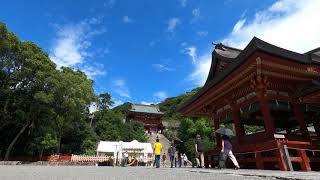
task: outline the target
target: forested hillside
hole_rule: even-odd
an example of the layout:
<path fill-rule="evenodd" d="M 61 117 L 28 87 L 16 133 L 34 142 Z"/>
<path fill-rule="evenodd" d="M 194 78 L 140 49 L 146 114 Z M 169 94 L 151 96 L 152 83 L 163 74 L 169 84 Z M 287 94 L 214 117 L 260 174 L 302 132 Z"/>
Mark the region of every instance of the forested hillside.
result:
<path fill-rule="evenodd" d="M 195 145 L 194 147 L 195 138 L 197 134 L 201 135 L 202 139 L 204 140 L 205 146 L 207 150 L 212 148 L 215 144 L 213 136 L 213 131 L 212 126 L 209 119 L 205 118 L 197 118 L 185 117 L 180 114 L 176 112 L 177 106 L 178 107 L 189 98 L 193 95 L 200 90 L 200 87 L 191 91 L 176 97 L 167 98 L 167 99 L 159 104 L 161 111 L 165 112 L 165 120 L 170 123 L 175 124 L 175 122 L 179 122 L 179 127 L 176 133 L 170 131 L 175 131 L 169 128 L 168 131 L 170 132 L 166 132 L 166 137 L 175 139 L 174 134 L 176 134 L 176 137 L 182 142 L 176 141 L 176 145 L 178 150 L 183 153 L 186 153 L 190 160 L 194 160 Z"/>

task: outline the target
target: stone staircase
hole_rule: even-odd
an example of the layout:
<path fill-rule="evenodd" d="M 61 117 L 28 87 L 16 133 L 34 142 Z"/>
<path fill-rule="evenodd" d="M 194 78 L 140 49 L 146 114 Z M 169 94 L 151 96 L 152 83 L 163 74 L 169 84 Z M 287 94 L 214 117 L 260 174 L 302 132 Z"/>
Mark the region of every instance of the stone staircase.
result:
<path fill-rule="evenodd" d="M 168 167 L 170 167 L 170 159 L 168 155 L 168 148 L 169 148 L 171 143 L 164 135 L 160 134 L 153 133 L 151 136 L 150 134 L 147 142 L 151 143 L 153 148 L 153 146 L 156 141 L 157 136 L 159 137 L 159 141 L 162 145 L 161 162 L 161 167 L 162 165 L 162 156 L 164 152 L 167 155 L 166 162 L 165 166 Z"/>

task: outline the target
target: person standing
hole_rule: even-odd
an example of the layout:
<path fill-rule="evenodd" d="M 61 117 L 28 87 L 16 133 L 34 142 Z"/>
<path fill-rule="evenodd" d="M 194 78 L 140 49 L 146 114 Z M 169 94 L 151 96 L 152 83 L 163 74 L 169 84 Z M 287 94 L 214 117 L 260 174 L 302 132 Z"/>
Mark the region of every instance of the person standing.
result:
<path fill-rule="evenodd" d="M 232 144 L 231 144 L 229 136 L 223 135 L 222 136 L 222 145 L 221 154 L 222 152 L 225 157 L 224 159 L 226 159 L 226 157 L 229 157 L 235 166 L 235 168 L 236 170 L 240 168 L 240 167 L 235 157 L 232 152 Z"/>
<path fill-rule="evenodd" d="M 204 144 L 202 140 L 201 141 L 201 136 L 199 135 L 196 136 L 195 147 L 195 152 L 197 164 L 198 167 L 200 167 L 204 168 Z M 199 160 L 200 158 L 200 162 Z"/>
<path fill-rule="evenodd" d="M 165 167 L 167 166 L 165 166 L 166 162 L 166 155 L 167 154 L 163 153 L 162 158 L 162 166 Z"/>
<path fill-rule="evenodd" d="M 186 154 L 184 152 L 183 157 L 183 164 L 185 168 L 188 164 L 188 158 Z"/>
<path fill-rule="evenodd" d="M 156 168 L 159 168 L 160 166 L 160 158 L 162 150 L 162 145 L 159 141 L 159 139 L 156 139 L 156 143 L 154 145 L 154 150 L 153 148 L 155 157 Z"/>
<path fill-rule="evenodd" d="M 128 162 L 128 156 L 129 158 L 128 154 L 128 153 L 129 152 L 125 151 L 124 156 L 124 166 L 127 166 Z"/>
<path fill-rule="evenodd" d="M 171 166 L 172 169 L 175 161 L 175 151 L 176 151 L 174 147 L 173 148 L 173 143 L 171 143 L 171 145 L 168 149 L 168 154 L 170 158 Z"/>

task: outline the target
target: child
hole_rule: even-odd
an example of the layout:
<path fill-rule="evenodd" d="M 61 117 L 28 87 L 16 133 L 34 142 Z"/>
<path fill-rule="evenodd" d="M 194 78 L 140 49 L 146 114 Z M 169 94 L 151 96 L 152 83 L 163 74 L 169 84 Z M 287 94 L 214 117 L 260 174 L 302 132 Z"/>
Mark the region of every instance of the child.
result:
<path fill-rule="evenodd" d="M 163 153 L 162 158 L 162 166 L 165 167 L 166 161 L 166 155 L 167 154 Z"/>

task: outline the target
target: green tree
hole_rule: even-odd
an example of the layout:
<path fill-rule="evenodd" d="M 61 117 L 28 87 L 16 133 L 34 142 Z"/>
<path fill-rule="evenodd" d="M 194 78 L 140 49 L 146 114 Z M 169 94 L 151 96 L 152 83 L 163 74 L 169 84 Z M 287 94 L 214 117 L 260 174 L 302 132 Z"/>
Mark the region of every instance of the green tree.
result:
<path fill-rule="evenodd" d="M 60 153 L 61 140 L 67 130 L 71 128 L 72 123 L 77 123 L 84 119 L 89 119 L 88 117 L 89 107 L 96 99 L 92 86 L 93 86 L 93 81 L 88 79 L 84 73 L 80 71 L 75 71 L 69 68 L 63 67 L 57 76 L 55 80 L 55 84 L 54 95 L 55 103 L 53 104 L 55 111 L 55 125 L 57 133 L 58 143 L 56 151 L 58 153 Z"/>
<path fill-rule="evenodd" d="M 45 96 L 49 86 L 51 77 L 55 72 L 55 65 L 49 59 L 47 54 L 42 51 L 38 46 L 31 42 L 22 42 L 12 33 L 8 32 L 5 25 L 0 24 L 0 42 L 1 52 L 0 56 L 1 62 L 1 76 L 5 78 L 1 82 L 0 88 L 6 95 L 6 97 L 1 97 L 1 101 L 5 102 L 3 107 L 1 107 L 1 115 L 5 125 L 13 124 L 20 129 L 15 131 L 15 135 L 12 138 L 6 150 L 4 160 L 7 160 L 13 147 L 22 134 L 29 128 L 32 128 L 33 124 L 39 119 L 38 116 L 42 111 L 48 110 L 42 106 L 43 102 L 39 100 L 38 96 Z M 8 113 L 8 109 L 10 109 L 11 114 Z"/>
<path fill-rule="evenodd" d="M 198 118 L 194 119 L 188 118 L 183 118 L 181 122 L 180 126 L 178 130 L 178 136 L 183 142 L 179 147 L 180 152 L 185 152 L 190 159 L 194 160 L 195 158 L 194 154 L 195 150 L 195 144 L 196 136 L 198 133 L 201 137 L 203 141 L 205 146 L 205 150 L 207 150 L 212 149 L 215 143 L 213 140 L 212 134 L 213 130 L 211 127 L 210 122 L 208 119 L 204 118 Z"/>
<path fill-rule="evenodd" d="M 101 93 L 103 94 L 99 94 L 99 102 L 98 104 L 99 110 L 106 110 L 110 109 L 110 108 L 114 103 L 111 99 L 111 95 L 108 93 Z"/>
<path fill-rule="evenodd" d="M 32 142 L 32 145 L 34 149 L 38 150 L 39 154 L 39 160 L 41 160 L 43 155 L 43 152 L 57 146 L 57 137 L 53 129 L 47 127 L 45 128 L 40 128 L 41 130 L 38 129 L 37 133 L 34 134 L 35 137 L 34 138 Z"/>

